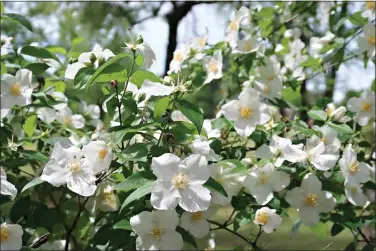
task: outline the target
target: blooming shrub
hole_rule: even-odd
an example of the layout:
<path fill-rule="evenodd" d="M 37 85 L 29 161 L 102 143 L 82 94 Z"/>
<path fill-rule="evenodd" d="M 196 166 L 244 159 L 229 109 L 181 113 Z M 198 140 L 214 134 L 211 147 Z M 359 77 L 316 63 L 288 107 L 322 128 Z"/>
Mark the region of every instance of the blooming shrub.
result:
<path fill-rule="evenodd" d="M 330 96 L 318 98 L 313 105 L 302 101 L 301 90 L 308 80 L 330 69 L 336 71 L 339 65 L 352 58 L 362 58 L 364 63 L 375 62 L 375 5 L 368 1 L 361 10 L 343 18 L 353 24 L 343 33 L 341 25 L 334 23 L 335 14 L 341 10 L 341 3 L 281 2 L 272 7 L 250 10 L 245 7 L 233 11 L 225 32 L 225 41 L 212 45 L 207 44 L 209 34 L 195 39 L 176 50 L 167 76 L 162 79 L 148 70 L 157 59 L 149 44 L 131 31 L 122 53 L 117 54 L 96 44 L 90 52 L 80 51 L 76 40 L 68 54 L 52 46 L 19 45 L 7 37 L 1 44 L 1 207 L 1 250 L 71 250 L 177 250 L 197 245 L 196 240 L 209 236 L 214 231 L 222 229 L 248 243 L 242 248 L 267 249 L 259 240 L 259 236 L 270 234 L 281 226 L 292 208 L 298 211 L 299 219 L 294 228 L 296 232 L 301 223 L 309 227 L 330 222 L 332 237 L 347 228 L 355 235 L 345 250 L 355 250 L 357 246 L 372 251 L 375 243 L 374 236 L 364 234 L 364 228 L 375 225 L 375 143 L 373 137 L 366 136 L 366 127 L 374 131 L 375 111 L 375 93 L 370 89 L 362 91 L 360 95 L 349 99 L 345 106 L 335 107 Z M 298 28 L 288 29 L 297 16 L 301 22 L 310 20 L 304 15 L 307 10 L 328 13 L 329 27 L 325 37 L 311 37 L 309 45 L 303 42 L 302 37 L 313 33 Z M 221 94 L 212 95 L 218 107 L 215 119 L 204 119 L 208 112 L 200 108 L 197 95 L 203 92 L 210 96 L 208 86 L 219 86 Z M 32 31 L 32 26 L 26 18 L 16 14 L 2 13 L 3 22 L 15 21 Z M 234 210 L 223 223 L 213 220 L 214 214 L 225 207 Z M 345 53 L 346 45 L 356 37 L 359 47 L 355 55 Z M 237 230 L 245 224 L 255 224 L 257 231 L 241 235 Z M 94 104 L 89 101 L 92 94 L 98 96 L 100 101 Z M 215 238 L 210 238 L 208 249 L 215 249 Z M 280 21 L 280 27 L 273 24 L 275 19 Z"/>

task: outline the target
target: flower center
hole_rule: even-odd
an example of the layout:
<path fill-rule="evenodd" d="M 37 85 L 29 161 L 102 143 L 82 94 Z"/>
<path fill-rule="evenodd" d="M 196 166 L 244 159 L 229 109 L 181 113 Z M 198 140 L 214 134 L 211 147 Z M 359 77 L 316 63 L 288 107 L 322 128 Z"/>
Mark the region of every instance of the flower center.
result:
<path fill-rule="evenodd" d="M 174 54 L 174 60 L 180 62 L 184 61 L 183 60 L 183 55 L 181 53 L 177 52 L 175 53 Z"/>
<path fill-rule="evenodd" d="M 245 51 L 248 51 L 252 50 L 252 46 L 251 42 L 247 41 L 244 46 Z"/>
<path fill-rule="evenodd" d="M 7 241 L 9 237 L 8 229 L 6 227 L 0 226 L 0 239 L 3 243 L 3 241 Z"/>
<path fill-rule="evenodd" d="M 307 194 L 304 201 L 304 205 L 310 207 L 317 207 L 318 205 L 318 196 L 316 194 L 310 193 L 308 194 Z"/>
<path fill-rule="evenodd" d="M 327 108 L 326 112 L 329 117 L 330 117 L 333 111 L 333 109 L 331 108 Z"/>
<path fill-rule="evenodd" d="M 368 43 L 373 46 L 374 45 L 376 44 L 376 37 L 374 36 L 370 36 L 368 39 Z"/>
<path fill-rule="evenodd" d="M 266 86 L 264 88 L 264 92 L 265 94 L 269 94 L 270 92 L 270 87 Z"/>
<path fill-rule="evenodd" d="M 207 41 L 203 38 L 200 38 L 199 40 L 199 44 L 201 47 L 205 46 L 206 42 Z"/>
<path fill-rule="evenodd" d="M 75 161 L 71 163 L 70 168 L 71 172 L 79 172 L 81 169 L 81 165 L 79 161 Z"/>
<path fill-rule="evenodd" d="M 101 150 L 100 150 L 99 154 L 98 154 L 100 159 L 104 160 L 104 159 L 107 155 L 108 151 L 107 153 L 107 150 L 103 149 Z"/>
<path fill-rule="evenodd" d="M 351 186 L 350 189 L 352 193 L 356 193 L 357 192 L 357 188 L 355 186 Z"/>
<path fill-rule="evenodd" d="M 261 172 L 258 178 L 258 183 L 261 184 L 266 184 L 268 181 L 268 176 L 265 172 Z"/>
<path fill-rule="evenodd" d="M 371 104 L 367 102 L 362 102 L 361 107 L 361 111 L 368 112 L 372 111 L 371 110 Z"/>
<path fill-rule="evenodd" d="M 217 72 L 218 71 L 218 67 L 216 63 L 214 62 L 210 62 L 208 66 L 209 73 L 210 72 Z"/>
<path fill-rule="evenodd" d="M 373 0 L 372 2 L 367 2 L 367 8 L 370 9 L 376 9 L 376 4 Z"/>
<path fill-rule="evenodd" d="M 274 78 L 274 76 L 271 76 L 267 77 L 267 79 L 268 81 L 272 81 Z"/>
<path fill-rule="evenodd" d="M 239 24 L 237 22 L 233 21 L 231 21 L 229 25 L 229 28 L 233 31 L 237 31 L 239 27 Z"/>
<path fill-rule="evenodd" d="M 191 221 L 196 221 L 205 219 L 204 218 L 204 216 L 203 212 L 200 211 L 192 213 L 191 219 L 193 220 Z"/>
<path fill-rule="evenodd" d="M 253 109 L 252 108 L 244 107 L 244 106 L 240 108 L 240 114 L 242 118 L 247 119 L 251 117 L 253 113 Z"/>
<path fill-rule="evenodd" d="M 161 238 L 162 233 L 163 235 L 163 229 L 159 228 L 152 228 L 151 233 L 156 240 L 160 240 Z"/>
<path fill-rule="evenodd" d="M 64 118 L 64 124 L 70 124 L 72 121 L 72 117 L 71 116 L 67 116 L 65 117 Z"/>
<path fill-rule="evenodd" d="M 107 201 L 111 201 L 113 198 L 113 194 L 110 192 L 102 192 L 104 193 L 100 193 L 99 197 L 102 202 L 106 203 Z"/>
<path fill-rule="evenodd" d="M 266 224 L 269 218 L 269 214 L 265 212 L 262 212 L 258 214 L 256 220 L 257 218 L 258 223 L 264 225 Z"/>
<path fill-rule="evenodd" d="M 360 171 L 359 163 L 356 161 L 354 161 L 354 163 L 353 161 L 348 169 L 351 174 L 354 174 Z"/>
<path fill-rule="evenodd" d="M 11 85 L 9 90 L 11 94 L 11 95 L 16 96 L 20 96 L 21 94 L 21 88 L 19 83 L 16 83 Z"/>
<path fill-rule="evenodd" d="M 181 173 L 178 173 L 180 174 L 174 176 L 173 179 L 174 186 L 177 188 L 182 189 L 186 188 L 188 185 L 188 183 L 189 181 L 187 176 Z"/>
<path fill-rule="evenodd" d="M 326 144 L 326 140 L 327 141 L 325 137 L 322 137 L 321 141 L 325 144 Z"/>

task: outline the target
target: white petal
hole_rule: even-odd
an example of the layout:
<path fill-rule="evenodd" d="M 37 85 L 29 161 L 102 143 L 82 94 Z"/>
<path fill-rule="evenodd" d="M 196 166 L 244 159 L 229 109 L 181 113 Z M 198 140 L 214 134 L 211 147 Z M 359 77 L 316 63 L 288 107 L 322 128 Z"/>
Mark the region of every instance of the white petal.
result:
<path fill-rule="evenodd" d="M 53 160 L 50 160 L 46 165 L 43 170 L 43 172 L 41 176 L 41 179 L 55 186 L 59 186 L 66 183 L 69 177 L 69 172 L 67 168 L 61 166 Z"/>
<path fill-rule="evenodd" d="M 86 67 L 84 66 L 86 65 L 81 62 L 75 62 L 77 63 L 69 64 L 67 67 L 65 74 L 65 78 L 73 80 L 75 77 L 77 73 L 80 69 Z"/>
<path fill-rule="evenodd" d="M 180 197 L 178 189 L 174 187 L 171 181 L 165 182 L 157 180 L 153 184 L 151 195 L 151 203 L 154 208 L 161 210 L 175 209 L 179 202 Z"/>
<path fill-rule="evenodd" d="M 147 80 L 145 80 L 145 81 L 140 89 L 139 88 L 139 93 L 145 93 L 147 97 L 154 96 L 167 96 L 171 94 L 174 90 L 174 87 L 164 85 L 160 83 L 154 82 Z"/>
<path fill-rule="evenodd" d="M 1 182 L 1 187 L 0 185 L 1 190 L 1 194 L 6 195 L 10 195 L 13 200 L 15 198 L 17 194 L 17 190 L 15 186 L 11 183 L 8 181 L 4 179 L 2 179 Z"/>
<path fill-rule="evenodd" d="M 320 180 L 318 179 L 316 175 L 312 173 L 309 173 L 305 175 L 302 182 L 301 187 L 304 191 L 311 193 L 317 193 L 321 192 L 322 184 Z"/>
<path fill-rule="evenodd" d="M 94 194 L 96 189 L 95 180 L 96 180 L 93 172 L 93 168 L 89 161 L 85 158 L 82 162 L 80 171 L 72 173 L 70 177 L 67 182 L 67 187 L 74 192 L 83 196 L 90 196 Z"/>
<path fill-rule="evenodd" d="M 181 199 L 179 203 L 180 207 L 181 207 L 186 211 L 191 212 L 204 211 L 208 209 L 210 205 L 211 195 L 210 196 L 210 191 L 206 188 L 200 185 L 191 185 L 186 188 L 180 191 Z"/>
<path fill-rule="evenodd" d="M 302 150 L 303 146 L 303 144 L 298 144 L 300 145 L 287 145 L 284 149 L 284 156 L 286 160 L 291 162 L 294 163 L 304 161 L 306 158 L 306 152 Z"/>
<path fill-rule="evenodd" d="M 160 249 L 163 250 L 181 250 L 183 247 L 183 239 L 180 233 L 179 233 L 175 231 L 171 231 L 166 233 L 161 236 L 160 245 Z"/>
<path fill-rule="evenodd" d="M 99 172 L 108 170 L 112 160 L 112 154 L 110 149 L 108 145 L 103 141 L 93 141 L 88 144 L 84 146 L 83 145 L 82 151 L 83 155 L 90 161 L 94 169 L 94 174 L 99 173 Z"/>
<path fill-rule="evenodd" d="M 166 230 L 175 230 L 179 223 L 179 217 L 175 210 L 165 210 L 161 211 L 155 211 L 153 212 L 153 216 L 158 218 L 159 226 L 160 227 Z"/>
<path fill-rule="evenodd" d="M 141 212 L 141 213 L 130 218 L 130 223 L 132 227 L 132 229 L 138 234 L 136 235 L 143 236 L 149 234 L 151 231 L 152 223 L 153 225 L 152 218 L 152 213 L 145 211 Z"/>
<path fill-rule="evenodd" d="M 72 116 L 72 120 L 71 122 L 74 128 L 79 129 L 83 128 L 85 125 L 85 119 L 82 115 L 76 114 Z"/>
<path fill-rule="evenodd" d="M 288 191 L 285 197 L 286 201 L 294 208 L 298 209 L 303 207 L 305 198 L 303 189 L 299 187 L 296 187 L 289 191 Z"/>
<path fill-rule="evenodd" d="M 182 161 L 182 164 L 186 166 L 185 170 L 184 168 L 184 173 L 186 174 L 189 179 L 190 183 L 198 184 L 201 185 L 203 184 L 209 179 L 210 175 L 210 171 L 208 166 L 207 165 L 207 161 L 205 157 L 198 154 L 192 154 Z"/>
<path fill-rule="evenodd" d="M 173 154 L 167 153 L 164 154 L 158 157 L 153 157 L 151 167 L 153 172 L 157 177 L 159 179 L 166 181 L 171 181 L 174 175 L 178 173 L 179 169 L 180 162 L 181 162 L 179 157 Z"/>
<path fill-rule="evenodd" d="M 318 193 L 318 208 L 319 212 L 323 212 L 326 213 L 330 212 L 334 208 L 336 204 L 336 200 L 332 195 L 330 192 L 324 191 L 320 191 L 322 192 Z"/>
<path fill-rule="evenodd" d="M 268 185 L 255 185 L 251 191 L 252 196 L 255 197 L 256 201 L 259 205 L 265 205 L 273 199 L 273 193 L 271 187 Z"/>
<path fill-rule="evenodd" d="M 255 154 L 257 158 L 262 158 L 260 159 L 269 158 L 273 157 L 273 154 L 270 149 L 270 146 L 269 146 L 265 144 L 263 144 L 263 145 L 256 149 L 256 150 Z"/>
<path fill-rule="evenodd" d="M 282 190 L 287 187 L 290 183 L 290 177 L 287 173 L 279 171 L 274 171 L 270 178 L 269 183 L 272 187 L 273 189 L 273 191 L 278 192 Z"/>
<path fill-rule="evenodd" d="M 313 226 L 317 224 L 319 220 L 319 214 L 315 208 L 308 207 L 304 207 L 300 209 L 299 210 L 299 215 L 301 222 L 307 226 Z"/>
<path fill-rule="evenodd" d="M 237 100 L 233 100 L 222 106 L 221 110 L 222 110 L 224 116 L 229 120 L 238 120 L 240 117 L 240 111 L 239 113 L 240 108 L 239 101 Z"/>
<path fill-rule="evenodd" d="M 160 241 L 159 241 L 152 236 L 154 235 L 149 234 L 148 235 L 140 236 L 137 237 L 136 242 L 136 249 L 139 250 L 159 250 L 160 248 Z"/>
<path fill-rule="evenodd" d="M 208 234 L 210 231 L 210 226 L 208 222 L 209 221 L 203 220 L 199 220 L 197 221 L 193 221 L 192 226 L 190 230 L 190 232 L 195 238 L 199 238 L 199 239 L 203 238 L 208 235 Z"/>

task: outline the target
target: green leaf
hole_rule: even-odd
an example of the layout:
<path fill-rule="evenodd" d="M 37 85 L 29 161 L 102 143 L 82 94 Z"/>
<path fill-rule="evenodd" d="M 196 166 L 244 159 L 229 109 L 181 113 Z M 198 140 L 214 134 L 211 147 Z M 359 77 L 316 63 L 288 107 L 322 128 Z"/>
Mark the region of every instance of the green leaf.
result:
<path fill-rule="evenodd" d="M 332 122 L 330 122 L 329 125 L 331 127 L 339 133 L 342 134 L 352 134 L 354 133 L 352 129 L 346 124 L 336 124 Z"/>
<path fill-rule="evenodd" d="M 30 137 L 32 136 L 36 128 L 37 122 L 37 117 L 36 115 L 32 115 L 27 118 L 23 126 L 23 128 L 26 134 Z"/>
<path fill-rule="evenodd" d="M 234 231 L 236 231 L 242 226 L 251 222 L 252 216 L 250 211 L 248 210 L 242 210 L 237 213 L 234 219 L 234 225 L 233 223 Z"/>
<path fill-rule="evenodd" d="M 164 97 L 155 102 L 154 115 L 154 119 L 156 120 L 160 120 L 165 112 L 168 106 L 170 97 Z"/>
<path fill-rule="evenodd" d="M 234 209 L 241 211 L 241 210 L 245 210 L 248 204 L 248 200 L 247 197 L 239 196 L 233 196 L 231 202 L 232 205 Z"/>
<path fill-rule="evenodd" d="M 182 235 L 183 241 L 190 244 L 196 248 L 196 249 L 198 248 L 195 240 L 192 235 L 183 228 L 179 226 L 176 229 L 176 231 L 180 233 Z"/>
<path fill-rule="evenodd" d="M 315 236 L 317 236 L 321 239 L 326 239 L 328 235 L 328 228 L 327 224 L 323 223 L 324 222 L 320 222 L 315 225 L 315 226 L 309 228 L 317 235 Z"/>
<path fill-rule="evenodd" d="M 343 226 L 339 224 L 336 223 L 332 226 L 331 231 L 331 236 L 335 236 L 344 230 L 344 226 Z"/>
<path fill-rule="evenodd" d="M 141 70 L 134 72 L 130 80 L 130 82 L 131 82 L 137 86 L 139 88 L 141 87 L 145 80 L 149 80 L 153 82 L 160 82 L 160 78 L 153 73 L 149 71 L 144 70 Z"/>
<path fill-rule="evenodd" d="M 266 18 L 271 18 L 274 12 L 274 8 L 272 7 L 265 7 L 260 10 L 262 11 L 257 12 L 257 14 L 259 17 Z"/>
<path fill-rule="evenodd" d="M 113 229 L 131 230 L 132 230 L 132 228 L 129 221 L 130 220 L 124 219 L 118 222 L 113 225 Z"/>
<path fill-rule="evenodd" d="M 296 88 L 294 91 L 292 87 L 289 87 L 282 90 L 282 96 L 284 100 L 285 101 L 289 102 L 296 106 L 301 106 L 302 102 L 301 100 L 300 87 Z"/>
<path fill-rule="evenodd" d="M 150 193 L 151 193 L 152 189 L 153 182 L 151 181 L 138 188 L 128 196 L 121 206 L 121 210 L 123 210 L 127 205 L 136 200 Z"/>
<path fill-rule="evenodd" d="M 50 68 L 50 66 L 44 63 L 32 63 L 27 65 L 26 64 L 25 68 L 31 70 L 33 74 L 38 75 L 44 72 L 49 68 Z"/>
<path fill-rule="evenodd" d="M 26 151 L 25 149 L 25 152 L 22 152 L 22 155 L 28 159 L 36 160 L 46 163 L 48 161 L 49 157 L 40 152 L 32 151 Z"/>
<path fill-rule="evenodd" d="M 300 219 L 296 221 L 292 227 L 290 234 L 290 239 L 294 238 L 293 237 L 298 231 L 301 225 L 301 223 Z"/>
<path fill-rule="evenodd" d="M 118 184 L 113 188 L 116 190 L 121 190 L 126 192 L 140 187 L 148 183 L 153 180 L 155 180 L 155 177 L 152 172 L 145 171 L 141 171 L 133 174 L 124 181 Z"/>
<path fill-rule="evenodd" d="M 318 69 L 320 65 L 320 58 L 316 58 L 310 57 L 308 59 L 300 64 L 301 67 L 311 67 L 315 69 Z"/>
<path fill-rule="evenodd" d="M 344 250 L 345 251 L 355 251 L 356 249 L 357 244 L 355 242 L 351 242 L 353 243 L 348 244 Z"/>
<path fill-rule="evenodd" d="M 308 115 L 313 119 L 321 121 L 326 121 L 327 117 L 327 115 L 325 111 L 319 110 L 310 110 L 309 112 L 308 110 Z"/>
<path fill-rule="evenodd" d="M 206 183 L 202 186 L 213 189 L 221 194 L 226 197 L 228 197 L 228 196 L 225 190 L 222 185 L 215 180 L 211 177 L 205 182 Z"/>
<path fill-rule="evenodd" d="M 178 109 L 194 124 L 197 129 L 197 130 L 200 135 L 202 127 L 204 118 L 202 111 L 196 106 L 189 102 L 184 100 L 179 100 L 178 103 Z"/>
<path fill-rule="evenodd" d="M 0 1 L 0 14 L 4 13 L 4 5 L 3 1 Z"/>
<path fill-rule="evenodd" d="M 43 183 L 46 182 L 40 178 L 42 177 L 38 177 L 36 178 L 35 178 L 26 184 L 23 188 L 21 192 L 22 193 L 30 188 Z"/>
<path fill-rule="evenodd" d="M 5 74 L 7 72 L 7 68 L 5 64 L 1 62 L 0 65 L 0 74 Z"/>
<path fill-rule="evenodd" d="M 28 19 L 21 15 L 12 13 L 5 13 L 1 14 L 1 17 L 5 17 L 10 19 L 19 23 L 30 31 L 33 32 L 33 29 Z"/>
<path fill-rule="evenodd" d="M 54 59 L 60 62 L 58 58 L 45 48 L 34 46 L 30 46 L 28 45 L 21 48 L 21 54 L 23 54 L 31 56 L 38 58 L 47 59 Z"/>
<path fill-rule="evenodd" d="M 367 244 L 367 245 L 363 247 L 362 251 L 374 251 L 375 249 L 375 245 L 374 245 L 371 243 Z"/>
<path fill-rule="evenodd" d="M 146 158 L 149 152 L 148 149 L 144 143 L 137 143 L 130 146 L 123 150 L 121 158 L 127 161 L 131 161 L 129 160 L 136 161 L 134 160 L 146 162 L 147 159 Z"/>
<path fill-rule="evenodd" d="M 127 68 L 130 68 L 133 59 L 131 55 L 126 53 L 121 53 L 112 58 L 105 63 L 103 65 L 99 67 L 86 83 L 86 92 L 88 89 L 97 78 L 102 74 L 110 75 L 117 72 L 120 72 Z M 119 79 L 116 80 L 120 81 Z"/>
<path fill-rule="evenodd" d="M 349 17 L 349 21 L 353 24 L 355 25 L 362 26 L 368 22 L 367 18 L 363 17 L 361 12 L 359 11 L 357 12 L 356 12 Z"/>

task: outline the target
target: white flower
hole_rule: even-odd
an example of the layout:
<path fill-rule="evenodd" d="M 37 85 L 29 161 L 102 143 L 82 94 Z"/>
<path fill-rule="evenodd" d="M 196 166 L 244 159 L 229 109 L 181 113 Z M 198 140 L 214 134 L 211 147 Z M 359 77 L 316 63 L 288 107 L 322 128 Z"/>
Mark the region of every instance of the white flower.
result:
<path fill-rule="evenodd" d="M 358 41 L 359 52 L 367 52 L 368 57 L 372 58 L 373 57 L 375 56 L 376 42 L 375 33 L 376 35 L 375 25 L 368 23 L 367 24 L 363 26 L 363 33 L 359 36 Z"/>
<path fill-rule="evenodd" d="M 364 3 L 362 7 L 362 15 L 363 17 L 367 17 L 370 21 L 371 20 L 375 19 L 376 3 L 373 1 L 368 1 Z"/>
<path fill-rule="evenodd" d="M 2 169 L 4 168 L 0 167 L 1 171 L 1 194 L 3 195 L 7 195 L 11 196 L 12 200 L 16 197 L 17 193 L 17 189 L 16 188 L 13 184 L 8 181 L 7 182 L 7 177 L 6 172 Z"/>
<path fill-rule="evenodd" d="M 51 124 L 54 120 L 55 122 L 56 116 L 57 118 L 57 113 L 55 109 L 53 108 L 46 107 L 42 107 L 37 110 L 37 114 L 38 118 L 42 120 L 44 122 L 48 124 Z"/>
<path fill-rule="evenodd" d="M 364 90 L 360 97 L 361 98 L 354 97 L 350 98 L 347 103 L 347 106 L 350 111 L 354 112 L 358 113 L 357 114 L 354 119 L 360 126 L 364 126 L 368 124 L 368 122 L 370 119 L 375 117 L 375 93 L 369 90 Z"/>
<path fill-rule="evenodd" d="M 288 203 L 294 208 L 298 209 L 300 219 L 304 224 L 308 226 L 312 226 L 318 223 L 320 213 L 327 213 L 331 211 L 336 205 L 336 201 L 330 192 L 322 191 L 322 184 L 314 174 L 310 173 L 304 176 L 302 183 L 300 187 L 296 187 L 291 190 L 287 193 L 285 198 Z"/>
<path fill-rule="evenodd" d="M 335 37 L 336 36 L 329 31 L 327 31 L 324 37 L 319 38 L 317 37 L 312 37 L 310 40 L 310 52 L 313 57 L 317 57 L 320 55 L 320 51 L 324 48 L 325 45 L 332 41 Z"/>
<path fill-rule="evenodd" d="M 175 230 L 179 223 L 179 219 L 178 215 L 175 211 L 171 210 L 164 211 L 157 211 L 149 212 L 145 211 L 135 216 L 131 217 L 130 222 L 131 226 L 138 236 L 136 240 L 136 250 L 179 250 L 183 248 L 183 240 L 181 235 Z"/>
<path fill-rule="evenodd" d="M 337 108 L 335 106 L 333 103 L 329 103 L 326 108 L 326 112 L 328 117 L 334 119 L 332 120 L 337 121 L 342 123 L 346 123 L 351 120 L 351 118 L 347 116 L 345 116 L 346 111 L 347 111 L 345 107 L 343 106 L 341 106 Z"/>
<path fill-rule="evenodd" d="M 94 64 L 97 69 L 103 60 L 106 61 L 110 58 L 115 56 L 111 50 L 107 49 L 103 49 L 100 45 L 96 44 L 91 52 L 86 52 L 81 54 L 78 59 L 78 62 L 71 64 L 68 65 L 65 74 L 65 78 L 68 79 L 74 79 L 79 70 L 91 64 L 92 63 L 90 57 L 91 57 L 95 56 L 94 60 L 95 58 Z"/>
<path fill-rule="evenodd" d="M 96 188 L 95 181 L 95 177 L 92 165 L 87 158 L 82 158 L 82 151 L 78 148 L 73 146 L 68 148 L 63 148 L 58 142 L 54 148 L 50 159 L 44 168 L 40 179 L 47 181 L 54 186 L 59 186 L 67 183 L 68 188 L 74 192 L 83 196 L 90 196 L 95 192 Z"/>
<path fill-rule="evenodd" d="M 189 146 L 193 154 L 199 154 L 205 157 L 209 161 L 218 161 L 221 157 L 214 152 L 215 151 L 210 148 L 210 143 L 207 139 L 207 138 L 203 136 L 195 135 L 195 138 Z"/>
<path fill-rule="evenodd" d="M 58 111 L 56 119 L 59 123 L 74 127 L 74 128 L 79 129 L 83 128 L 85 125 L 85 119 L 82 115 L 78 114 L 72 114 L 72 110 L 67 106 Z"/>
<path fill-rule="evenodd" d="M 80 112 L 85 115 L 87 114 L 92 119 L 99 119 L 100 117 L 100 108 L 99 106 L 94 104 L 90 104 L 88 105 L 85 101 L 81 101 L 80 106 Z"/>
<path fill-rule="evenodd" d="M 199 238 L 200 239 L 205 237 L 210 231 L 210 225 L 208 221 L 207 221 L 210 217 L 214 215 L 215 211 L 214 207 L 210 207 L 208 210 L 204 211 L 192 212 L 194 213 L 188 212 L 183 212 L 181 216 L 180 223 L 181 227 L 183 228 L 192 234 L 195 238 Z"/>
<path fill-rule="evenodd" d="M 2 56 L 6 56 L 7 55 L 13 51 L 11 42 L 13 39 L 13 37 L 9 37 L 4 35 L 0 35 L 1 45 L 1 51 L 0 55 Z"/>
<path fill-rule="evenodd" d="M 238 41 L 236 49 L 234 49 L 234 53 L 248 54 L 249 53 L 253 52 L 257 52 L 262 55 L 263 54 L 264 46 L 258 42 L 257 37 L 253 36 L 254 37 L 248 36 L 243 39 Z"/>
<path fill-rule="evenodd" d="M 104 212 L 110 212 L 117 211 L 119 208 L 120 203 L 118 198 L 114 192 L 113 187 L 109 182 L 104 181 L 99 184 L 98 183 L 97 190 L 95 196 L 96 197 L 90 197 L 86 207 L 89 211 L 95 212 L 96 210 L 97 209 Z"/>
<path fill-rule="evenodd" d="M 373 161 L 372 166 L 370 165 L 368 165 L 369 171 L 369 180 L 370 180 L 374 183 L 376 183 L 375 169 L 375 165 Z"/>
<path fill-rule="evenodd" d="M 330 147 L 332 152 L 337 154 L 338 156 L 339 154 L 339 149 L 341 145 L 341 143 L 339 139 L 338 138 L 338 132 L 328 125 L 323 125 L 322 127 L 314 126 L 312 128 L 317 131 L 320 131 L 323 135 L 321 139 L 323 141 L 327 152 Z"/>
<path fill-rule="evenodd" d="M 222 59 L 222 52 L 223 51 L 219 50 L 214 51 L 212 58 L 211 56 L 206 56 L 203 60 L 203 65 L 205 70 L 207 74 L 204 84 L 210 83 L 211 81 L 215 79 L 219 79 L 223 76 L 222 71 L 222 64 L 223 66 Z"/>
<path fill-rule="evenodd" d="M 245 19 L 249 17 L 249 13 L 250 13 L 249 9 L 243 6 L 239 10 L 235 10 L 232 12 L 231 17 L 225 31 L 225 41 L 230 43 L 230 47 L 235 47 L 237 42 L 238 34 L 241 22 Z"/>
<path fill-rule="evenodd" d="M 280 98 L 281 96 L 282 86 L 282 82 L 280 76 L 280 67 L 278 63 L 277 63 L 272 59 L 268 58 L 265 62 L 265 66 L 261 66 L 257 68 L 257 71 L 260 75 L 260 77 L 255 80 L 254 88 L 264 97 L 269 98 Z"/>
<path fill-rule="evenodd" d="M 191 41 L 188 47 L 189 48 L 189 52 L 192 56 L 193 53 L 194 58 L 198 60 L 201 60 L 205 54 L 203 53 L 202 53 L 205 48 L 205 47 L 207 40 L 207 35 L 206 35 L 202 37 L 194 37 Z"/>
<path fill-rule="evenodd" d="M 287 187 L 290 183 L 290 176 L 286 173 L 276 170 L 272 163 L 268 163 L 263 166 L 257 167 L 257 166 L 251 169 L 249 174 L 244 181 L 244 186 L 247 187 L 252 195 L 256 200 L 258 204 L 263 205 L 267 204 L 268 202 L 272 200 L 273 196 L 273 192 L 278 192 L 282 190 Z"/>
<path fill-rule="evenodd" d="M 85 135 L 80 138 L 76 133 L 72 132 L 70 137 L 68 138 L 72 144 L 72 145 L 77 147 L 81 147 L 85 145 L 90 142 L 90 138 Z"/>
<path fill-rule="evenodd" d="M 245 175 L 244 173 L 231 173 L 233 169 L 231 166 L 227 167 L 224 167 L 223 164 L 215 163 L 209 166 L 210 170 L 210 176 L 217 182 L 222 185 L 222 186 L 226 192 L 227 197 L 223 195 L 214 189 L 210 189 L 212 197 L 212 203 L 223 206 L 229 205 L 231 203 L 232 197 L 238 193 L 241 187 L 240 181 L 242 181 Z"/>
<path fill-rule="evenodd" d="M 176 155 L 167 153 L 159 157 L 153 157 L 151 165 L 153 172 L 157 177 L 157 179 L 154 183 L 151 195 L 151 203 L 154 208 L 161 210 L 173 209 L 178 205 L 188 212 L 194 212 L 207 210 L 210 204 L 211 197 L 210 192 L 207 188 L 203 187 L 203 185 L 209 178 L 210 174 L 205 157 L 195 154 L 191 155 L 182 161 Z"/>
<path fill-rule="evenodd" d="M 156 60 L 156 56 L 154 52 L 151 48 L 149 44 L 145 42 L 142 42 L 144 43 L 138 45 L 137 47 L 141 52 L 143 56 L 144 60 L 143 66 L 147 69 L 149 69 L 155 61 Z"/>
<path fill-rule="evenodd" d="M 167 86 L 157 82 L 153 82 L 149 80 L 145 80 L 143 84 L 139 90 L 138 89 L 138 93 L 145 93 L 147 99 L 152 96 L 167 96 L 174 92 L 174 87 L 170 86 Z"/>
<path fill-rule="evenodd" d="M 292 145 L 292 144 L 291 140 L 287 138 L 283 138 L 276 135 L 273 135 L 269 145 L 264 144 L 257 149 L 255 153 L 256 157 L 263 159 L 264 158 L 276 158 L 275 162 L 275 166 L 278 167 L 282 165 L 285 159 L 284 154 L 284 150 L 287 145 Z"/>
<path fill-rule="evenodd" d="M 65 246 L 65 240 L 56 240 L 52 242 L 53 243 L 47 242 L 45 243 L 38 248 L 37 248 L 38 250 L 59 251 L 64 250 Z"/>
<path fill-rule="evenodd" d="M 181 69 L 181 65 L 183 62 L 188 56 L 188 48 L 185 46 L 184 46 L 179 49 L 175 50 L 173 54 L 173 59 L 170 63 L 168 74 L 175 73 L 179 72 Z"/>
<path fill-rule="evenodd" d="M 356 206 L 363 206 L 367 203 L 368 199 L 366 195 L 363 192 L 360 185 L 355 183 L 350 183 L 346 181 L 345 184 L 345 194 L 350 203 Z"/>
<path fill-rule="evenodd" d="M 182 121 L 192 123 L 182 112 L 178 110 L 174 110 L 171 114 L 171 120 L 174 121 Z"/>
<path fill-rule="evenodd" d="M 241 136 L 247 137 L 252 134 L 258 124 L 262 124 L 266 123 L 270 119 L 270 115 L 268 113 L 268 106 L 260 103 L 260 98 L 258 92 L 253 89 L 249 88 L 244 88 L 238 97 L 238 100 L 233 100 L 222 106 L 222 111 L 224 116 L 228 119 L 234 121 L 234 126 L 237 133 Z"/>
<path fill-rule="evenodd" d="M 219 138 L 221 137 L 221 133 L 219 129 L 213 129 L 211 120 L 207 119 L 205 119 L 203 123 L 203 129 L 206 133 L 207 134 L 207 138 Z"/>
<path fill-rule="evenodd" d="M 104 171 L 108 170 L 112 160 L 112 154 L 111 150 L 107 144 L 103 141 L 93 141 L 82 147 L 82 152 L 85 158 L 89 160 L 93 167 L 94 174 Z"/>
<path fill-rule="evenodd" d="M 31 104 L 31 97 L 33 90 L 31 83 L 32 76 L 32 72 L 26 69 L 21 69 L 17 71 L 15 76 L 8 74 L 4 74 L 1 81 L 1 108 L 11 108 L 16 105 L 23 106 Z"/>
<path fill-rule="evenodd" d="M 22 240 L 23 230 L 21 226 L 17 224 L 8 224 L 4 222 L 0 226 L 0 249 L 3 250 L 20 250 L 22 246 Z"/>
<path fill-rule="evenodd" d="M 355 151 L 353 149 L 351 144 L 349 144 L 343 153 L 342 157 L 339 161 L 340 168 L 342 172 L 343 175 L 349 183 L 354 184 L 364 183 L 368 181 L 369 177 L 369 165 L 363 162 L 358 162 L 357 159 L 357 155 Z"/>
<path fill-rule="evenodd" d="M 323 141 L 315 135 L 305 141 L 307 146 L 303 147 L 303 144 L 295 145 L 287 145 L 284 150 L 284 155 L 285 159 L 293 163 L 307 161 L 311 164 L 317 169 L 322 171 L 326 171 L 334 167 L 339 157 L 338 153 L 338 149 L 333 148 L 332 146 L 326 147 Z"/>
<path fill-rule="evenodd" d="M 263 207 L 259 209 L 258 209 L 255 214 L 255 219 L 254 223 L 262 226 L 263 231 L 266 233 L 271 233 L 282 224 L 282 219 L 279 215 L 275 213 L 276 211 L 275 209 L 271 209 L 267 207 Z"/>

